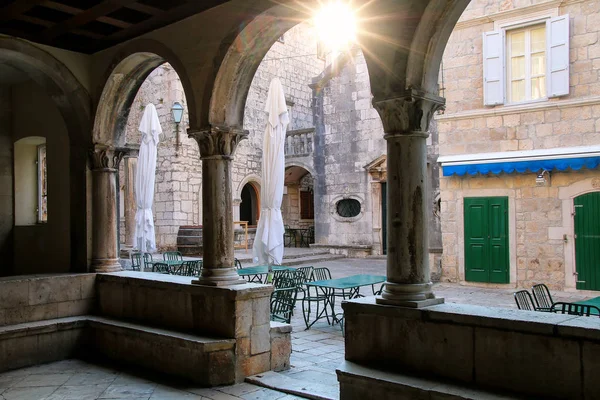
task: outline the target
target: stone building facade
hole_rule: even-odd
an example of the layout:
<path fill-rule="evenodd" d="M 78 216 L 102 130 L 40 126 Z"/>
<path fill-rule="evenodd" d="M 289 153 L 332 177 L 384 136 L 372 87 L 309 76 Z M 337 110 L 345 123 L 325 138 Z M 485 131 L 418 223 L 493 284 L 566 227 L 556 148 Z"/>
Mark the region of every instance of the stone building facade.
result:
<path fill-rule="evenodd" d="M 597 265 L 600 243 L 591 238 L 589 231 L 600 227 L 600 173 L 597 168 L 600 145 L 600 2 L 591 1 L 473 0 L 455 28 L 444 54 L 440 83 L 447 101 L 445 113 L 436 117 L 442 173 L 440 181 L 443 242 L 443 280 L 472 282 L 479 284 L 507 284 L 513 287 L 528 287 L 542 282 L 553 288 L 600 290 L 600 271 Z M 580 217 L 590 221 L 590 227 L 585 227 Z"/>
<path fill-rule="evenodd" d="M 354 256 L 385 254 L 385 227 L 386 144 L 380 117 L 373 107 L 367 64 L 361 51 L 357 47 L 347 54 L 319 54 L 316 33 L 309 24 L 304 23 L 292 28 L 271 47 L 254 75 L 245 106 L 244 127 L 250 134 L 237 148 L 232 168 L 233 208 L 234 221 L 249 221 L 249 246 L 252 245 L 256 222 L 260 215 L 260 199 L 262 142 L 266 120 L 264 108 L 270 81 L 276 77 L 282 81 L 291 118 L 285 145 L 286 159 L 285 188 L 282 209 L 285 225 L 292 229 L 301 229 L 304 236 L 309 228 L 314 228 L 314 246 L 326 248 L 334 252 Z M 175 248 L 180 226 L 201 225 L 201 171 L 197 147 L 184 133 L 186 120 L 181 123 L 179 152 L 175 152 L 177 142 L 170 109 L 175 100 L 186 106 L 181 84 L 171 66 L 166 64 L 153 71 L 137 94 L 128 120 L 127 143 L 134 144 L 140 140 L 137 128 L 145 104 L 151 102 L 157 106 L 163 130 L 158 152 L 155 212 L 157 231 L 157 246 L 162 250 Z M 428 174 L 431 180 L 430 206 L 430 261 L 435 278 L 439 277 L 441 238 L 437 208 L 437 132 L 429 138 Z M 127 158 L 120 174 L 123 210 L 127 200 Z M 121 242 L 125 242 L 127 217 L 122 211 Z M 235 238 L 238 245 L 244 241 L 241 226 L 237 226 Z M 308 245 L 298 234 L 296 245 Z"/>

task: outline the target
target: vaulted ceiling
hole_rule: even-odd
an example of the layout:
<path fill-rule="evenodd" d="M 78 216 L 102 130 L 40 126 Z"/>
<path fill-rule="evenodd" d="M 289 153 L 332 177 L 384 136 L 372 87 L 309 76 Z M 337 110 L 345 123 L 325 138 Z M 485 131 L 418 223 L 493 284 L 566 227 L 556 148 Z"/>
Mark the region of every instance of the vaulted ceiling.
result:
<path fill-rule="evenodd" d="M 54 1 L 36 0 L 0 0 L 0 33 L 15 36 L 35 42 L 69 50 L 86 53 L 93 53 L 198 13 L 227 2 L 227 0 L 58 0 Z"/>

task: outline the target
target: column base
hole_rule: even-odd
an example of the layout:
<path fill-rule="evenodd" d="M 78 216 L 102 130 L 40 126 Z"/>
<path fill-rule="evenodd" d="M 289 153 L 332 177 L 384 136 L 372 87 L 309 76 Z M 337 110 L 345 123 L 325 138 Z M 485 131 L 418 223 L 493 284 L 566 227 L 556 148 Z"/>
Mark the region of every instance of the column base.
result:
<path fill-rule="evenodd" d="M 228 286 L 242 284 L 248 283 L 244 279 L 239 276 L 234 268 L 214 268 L 214 269 L 203 267 L 202 271 L 202 275 L 197 280 L 193 280 L 192 284 L 204 285 L 209 286 Z"/>
<path fill-rule="evenodd" d="M 93 272 L 99 273 L 103 273 L 118 272 L 123 270 L 119 260 L 115 258 L 116 259 L 98 259 L 92 260 L 91 265 Z"/>
<path fill-rule="evenodd" d="M 377 297 L 376 302 L 383 305 L 392 305 L 404 307 L 419 308 L 440 304 L 444 302 L 444 298 L 436 298 L 432 290 L 432 283 L 412 284 L 397 284 L 399 283 L 386 282 L 384 290 L 381 297 Z"/>

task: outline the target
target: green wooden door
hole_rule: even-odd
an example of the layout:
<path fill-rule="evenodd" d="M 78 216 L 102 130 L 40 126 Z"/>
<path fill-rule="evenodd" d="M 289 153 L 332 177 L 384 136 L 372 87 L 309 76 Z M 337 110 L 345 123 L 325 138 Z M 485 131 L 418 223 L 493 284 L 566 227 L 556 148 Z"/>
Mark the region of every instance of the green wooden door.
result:
<path fill-rule="evenodd" d="M 381 194 L 382 226 L 382 252 L 384 255 L 387 254 L 387 186 L 386 182 L 381 182 Z"/>
<path fill-rule="evenodd" d="M 577 279 L 577 289 L 588 290 L 600 290 L 600 192 L 593 192 L 574 198 L 575 246 Z"/>
<path fill-rule="evenodd" d="M 475 282 L 509 283 L 508 236 L 508 197 L 484 197 L 480 198 L 464 198 L 465 253 L 465 280 Z"/>

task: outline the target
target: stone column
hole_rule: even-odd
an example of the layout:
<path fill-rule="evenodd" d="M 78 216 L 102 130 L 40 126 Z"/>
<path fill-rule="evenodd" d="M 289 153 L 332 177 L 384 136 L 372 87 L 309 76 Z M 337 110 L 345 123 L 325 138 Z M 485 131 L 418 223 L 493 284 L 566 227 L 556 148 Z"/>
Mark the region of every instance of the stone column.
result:
<path fill-rule="evenodd" d="M 93 228 L 92 257 L 92 268 L 94 272 L 113 272 L 122 270 L 118 258 L 117 227 L 117 214 L 118 206 L 116 202 L 116 176 L 120 162 L 124 154 L 121 150 L 106 146 L 96 145 L 92 151 L 92 169 L 93 177 L 92 200 L 92 224 Z"/>
<path fill-rule="evenodd" d="M 137 208 L 135 194 L 135 180 L 137 168 L 138 155 L 139 151 L 137 150 L 130 150 L 124 159 L 124 173 L 125 179 L 124 202 L 125 234 L 125 245 L 129 247 L 135 247 L 135 217 Z"/>
<path fill-rule="evenodd" d="M 435 298 L 431 286 L 428 253 L 428 207 L 427 156 L 426 142 L 428 135 L 429 122 L 435 111 L 444 105 L 444 98 L 412 90 L 398 96 L 381 100 L 374 99 L 373 104 L 382 119 L 387 144 L 387 281 L 382 297 L 377 299 L 377 303 L 413 307 L 422 307 L 442 303 L 443 299 Z"/>
<path fill-rule="evenodd" d="M 200 149 L 200 157 L 202 161 L 202 185 L 203 267 L 200 279 L 192 282 L 198 284 L 216 286 L 221 286 L 245 283 L 239 276 L 234 267 L 234 241 L 231 166 L 235 150 L 239 142 L 248 136 L 247 131 L 235 128 L 223 127 L 212 127 L 200 130 L 188 130 L 189 136 L 197 141 Z"/>

